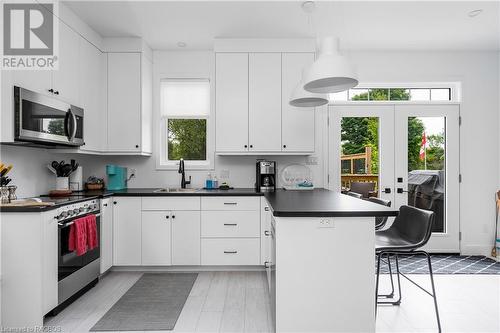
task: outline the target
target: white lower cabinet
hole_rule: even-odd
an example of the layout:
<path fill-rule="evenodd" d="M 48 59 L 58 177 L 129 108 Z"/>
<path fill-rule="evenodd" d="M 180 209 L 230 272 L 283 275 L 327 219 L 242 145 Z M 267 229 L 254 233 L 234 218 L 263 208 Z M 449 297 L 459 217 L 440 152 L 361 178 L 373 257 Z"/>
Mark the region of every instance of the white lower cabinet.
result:
<path fill-rule="evenodd" d="M 172 265 L 200 265 L 201 261 L 200 256 L 200 211 L 172 211 L 172 217 L 171 221 L 172 227 Z"/>
<path fill-rule="evenodd" d="M 113 264 L 116 266 L 141 265 L 141 197 L 115 197 L 113 201 Z"/>
<path fill-rule="evenodd" d="M 261 265 L 261 234 L 260 197 L 220 197 L 168 196 L 162 197 L 116 197 L 108 202 L 113 202 L 113 224 L 110 230 L 106 222 L 110 218 L 103 201 L 102 236 L 103 243 L 112 243 L 113 266 L 155 266 L 242 265 Z M 107 244 L 103 244 L 102 272 L 108 268 L 106 262 Z M 106 236 L 109 231 L 114 235 L 111 240 Z"/>
<path fill-rule="evenodd" d="M 58 225 L 57 221 L 52 214 L 42 214 L 43 231 L 43 255 L 42 278 L 42 289 L 43 295 L 42 299 L 43 313 L 47 313 L 53 309 L 58 305 Z"/>
<path fill-rule="evenodd" d="M 241 238 L 237 239 L 233 238 L 203 238 L 201 241 L 201 265 L 259 265 L 260 261 L 259 255 L 260 255 L 260 238 Z"/>
<path fill-rule="evenodd" d="M 103 274 L 112 267 L 113 263 L 113 209 L 112 205 L 113 199 L 111 198 L 107 198 L 102 200 L 101 205 L 101 215 L 100 224 L 101 222 L 100 247 L 101 252 L 100 255 L 100 273 Z"/>
<path fill-rule="evenodd" d="M 175 216 L 169 211 L 142 211 L 142 217 L 141 240 L 142 265 L 171 265 L 171 221 Z"/>
<path fill-rule="evenodd" d="M 272 213 L 269 205 L 266 199 L 263 196 L 261 199 L 261 214 L 260 218 L 261 224 L 261 232 L 260 236 L 261 242 L 261 265 L 267 265 L 270 261 L 270 243 L 269 239 L 271 238 L 271 223 Z"/>
<path fill-rule="evenodd" d="M 202 214 L 202 222 L 201 237 L 219 237 L 223 238 L 232 237 L 260 237 L 259 232 L 260 232 L 259 217 L 259 211 L 204 211 Z"/>

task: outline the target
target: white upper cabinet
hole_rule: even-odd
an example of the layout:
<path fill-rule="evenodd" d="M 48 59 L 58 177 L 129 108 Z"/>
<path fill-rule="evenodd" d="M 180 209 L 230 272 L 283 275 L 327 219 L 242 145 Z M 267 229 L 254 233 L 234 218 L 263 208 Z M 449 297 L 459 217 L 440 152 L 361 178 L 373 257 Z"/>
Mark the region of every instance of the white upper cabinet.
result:
<path fill-rule="evenodd" d="M 216 143 L 217 151 L 224 152 L 241 152 L 248 151 L 248 100 L 249 96 L 248 87 L 248 54 L 244 53 L 220 53 L 216 55 Z"/>
<path fill-rule="evenodd" d="M 60 38 L 59 43 L 59 60 L 58 69 L 53 71 L 52 80 L 52 88 L 54 91 L 54 96 L 62 100 L 77 106 L 80 106 L 79 91 L 79 66 L 80 56 L 79 52 L 80 48 L 80 41 L 81 37 L 69 27 L 65 24 L 61 22 L 59 25 L 59 34 Z"/>
<path fill-rule="evenodd" d="M 283 53 L 282 56 L 282 146 L 282 152 L 314 152 L 315 109 L 312 107 L 294 107 L 289 104 L 290 97 L 293 89 L 300 82 L 303 68 L 313 63 L 314 59 L 314 53 Z"/>
<path fill-rule="evenodd" d="M 311 64 L 314 60 L 314 52 L 271 52 L 243 53 L 216 53 L 216 151 L 220 154 L 259 154 L 260 152 L 268 154 L 309 154 L 315 151 L 315 121 L 314 108 L 299 108 L 290 106 L 289 101 L 293 89 L 300 81 L 303 68 Z"/>
<path fill-rule="evenodd" d="M 105 151 L 107 147 L 107 138 L 106 133 L 107 129 L 106 90 L 105 79 L 102 74 L 106 72 L 106 56 L 99 50 L 87 41 L 82 38 L 80 41 L 80 56 L 81 60 L 79 64 L 80 102 L 79 106 L 84 109 L 84 137 L 85 145 L 80 148 L 81 150 L 98 152 Z"/>
<path fill-rule="evenodd" d="M 146 78 L 151 78 L 153 74 L 143 75 L 142 71 L 152 71 L 152 67 L 148 59 L 141 59 L 145 56 L 139 52 L 135 53 L 108 53 L 107 73 L 108 72 L 107 90 L 108 94 L 107 102 L 108 106 L 108 129 L 107 131 L 108 151 L 112 152 L 133 153 L 141 154 L 142 153 L 151 154 L 151 132 L 150 130 L 151 124 L 143 124 L 143 122 L 151 122 L 151 102 L 143 100 L 152 98 L 151 83 L 144 84 Z M 145 130 L 150 132 L 143 133 Z"/>
<path fill-rule="evenodd" d="M 281 151 L 281 53 L 249 53 L 249 87 L 248 91 L 249 95 L 249 151 Z"/>

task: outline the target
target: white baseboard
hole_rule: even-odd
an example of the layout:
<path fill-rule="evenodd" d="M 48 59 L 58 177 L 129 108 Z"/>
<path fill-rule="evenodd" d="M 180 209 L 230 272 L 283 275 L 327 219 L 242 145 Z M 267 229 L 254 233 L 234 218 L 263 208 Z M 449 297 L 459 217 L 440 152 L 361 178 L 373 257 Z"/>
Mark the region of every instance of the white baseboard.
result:
<path fill-rule="evenodd" d="M 491 257 L 491 251 L 493 247 L 493 245 L 462 245 L 461 248 L 461 254 L 464 255 L 482 255 L 486 256 Z"/>
<path fill-rule="evenodd" d="M 262 266 L 114 266 L 109 270 L 119 272 L 198 272 L 221 271 L 265 271 L 265 268 Z"/>

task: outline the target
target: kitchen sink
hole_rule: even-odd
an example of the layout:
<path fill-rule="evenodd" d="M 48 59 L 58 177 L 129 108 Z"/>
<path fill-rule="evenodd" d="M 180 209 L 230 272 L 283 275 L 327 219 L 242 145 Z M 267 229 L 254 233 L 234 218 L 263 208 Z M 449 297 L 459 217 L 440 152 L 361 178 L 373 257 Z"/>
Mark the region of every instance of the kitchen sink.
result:
<path fill-rule="evenodd" d="M 192 188 L 184 188 L 186 189 L 180 188 L 161 188 L 154 190 L 154 193 L 193 193 L 198 191 L 200 189 Z"/>

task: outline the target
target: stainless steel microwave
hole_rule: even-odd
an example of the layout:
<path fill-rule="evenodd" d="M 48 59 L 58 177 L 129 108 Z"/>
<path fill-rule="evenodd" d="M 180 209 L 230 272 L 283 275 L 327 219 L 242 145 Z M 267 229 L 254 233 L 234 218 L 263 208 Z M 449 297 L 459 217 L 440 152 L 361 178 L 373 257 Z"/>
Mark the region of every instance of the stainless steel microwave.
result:
<path fill-rule="evenodd" d="M 15 141 L 35 143 L 36 144 L 50 145 L 79 146 L 84 145 L 84 113 L 83 109 L 64 102 L 55 98 L 31 91 L 20 87 L 14 86 L 14 113 L 15 111 L 14 137 Z"/>

